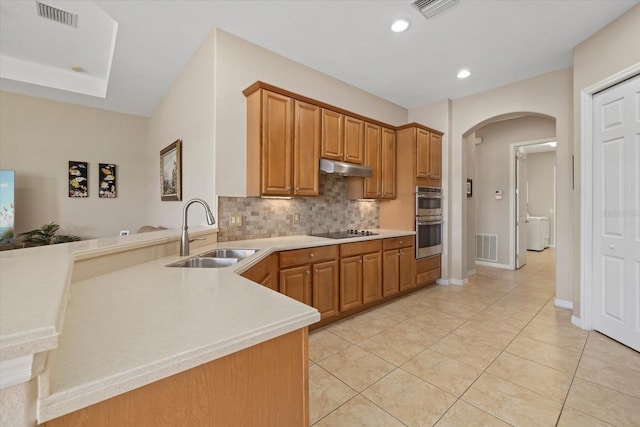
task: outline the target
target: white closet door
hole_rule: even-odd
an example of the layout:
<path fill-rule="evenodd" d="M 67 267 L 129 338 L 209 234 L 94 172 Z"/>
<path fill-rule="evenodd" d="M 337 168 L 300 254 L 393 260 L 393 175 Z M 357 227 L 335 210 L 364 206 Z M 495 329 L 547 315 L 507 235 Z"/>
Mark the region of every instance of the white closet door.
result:
<path fill-rule="evenodd" d="M 640 77 L 636 76 L 594 96 L 593 125 L 593 238 L 593 317 L 595 329 L 635 349 L 640 351 Z"/>

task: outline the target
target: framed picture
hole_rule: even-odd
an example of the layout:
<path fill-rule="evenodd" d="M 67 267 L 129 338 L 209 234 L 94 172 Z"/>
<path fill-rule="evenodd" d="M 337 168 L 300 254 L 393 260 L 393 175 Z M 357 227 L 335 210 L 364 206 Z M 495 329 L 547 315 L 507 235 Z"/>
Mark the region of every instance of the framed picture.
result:
<path fill-rule="evenodd" d="M 99 163 L 99 198 L 117 198 L 116 170 L 116 164 L 111 164 Z"/>
<path fill-rule="evenodd" d="M 69 161 L 68 174 L 68 191 L 69 197 L 76 198 L 88 198 L 88 162 Z"/>
<path fill-rule="evenodd" d="M 466 186 L 466 193 L 467 197 L 472 197 L 472 181 L 471 179 L 467 179 Z"/>
<path fill-rule="evenodd" d="M 181 180 L 181 150 L 182 140 L 178 140 L 163 149 L 160 153 L 160 167 L 161 189 L 161 201 L 182 201 Z"/>

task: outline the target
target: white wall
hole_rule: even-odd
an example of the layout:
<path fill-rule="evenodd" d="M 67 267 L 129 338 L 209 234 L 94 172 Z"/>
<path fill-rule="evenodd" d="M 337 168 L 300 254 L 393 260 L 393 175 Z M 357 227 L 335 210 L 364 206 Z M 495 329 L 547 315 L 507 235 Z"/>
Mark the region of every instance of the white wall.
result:
<path fill-rule="evenodd" d="M 576 190 L 573 195 L 574 218 L 572 222 L 574 240 L 572 245 L 575 250 L 573 268 L 573 291 L 574 315 L 580 318 L 580 251 L 586 249 L 581 246 L 580 238 L 581 172 L 581 118 L 583 113 L 580 99 L 581 91 L 640 62 L 640 5 L 635 7 L 574 48 L 573 55 L 573 127 L 574 137 L 572 141 L 575 158 L 575 178 Z"/>
<path fill-rule="evenodd" d="M 149 135 L 146 153 L 147 167 L 145 199 L 147 206 L 150 225 L 159 225 L 169 228 L 180 228 L 184 203 L 190 199 L 196 197 L 205 199 L 216 212 L 215 191 L 214 120 L 215 112 L 214 91 L 215 55 L 215 37 L 211 34 L 184 68 L 149 119 Z M 160 201 L 160 150 L 177 140 L 182 139 L 182 201 Z M 198 205 L 189 210 L 189 225 L 206 225 L 205 211 Z"/>
<path fill-rule="evenodd" d="M 119 231 L 125 229 L 133 232 L 146 222 L 145 202 L 141 196 L 145 191 L 147 127 L 149 122 L 146 118 L 52 101 L 4 92 L 0 92 L 0 168 L 16 170 L 16 216 L 15 227 L 17 233 L 27 231 L 53 221 L 61 225 L 60 233 L 75 234 L 85 238 L 91 238 L 118 235 Z M 89 198 L 68 198 L 68 164 L 69 160 L 89 162 Z M 98 163 L 113 163 L 117 165 L 117 199 L 103 199 L 98 197 Z"/>
<path fill-rule="evenodd" d="M 475 146 L 475 158 L 470 158 L 466 161 L 475 163 L 474 195 L 475 213 L 474 229 L 471 233 L 497 234 L 499 243 L 498 254 L 498 264 L 510 265 L 509 243 L 511 234 L 510 225 L 510 204 L 513 196 L 510 191 L 510 147 L 512 143 L 538 140 L 555 137 L 555 120 L 545 117 L 528 116 L 501 121 L 484 126 L 475 132 L 476 137 L 482 138 L 482 143 Z M 495 190 L 501 190 L 504 197 L 500 200 L 495 199 Z"/>
<path fill-rule="evenodd" d="M 550 239 L 550 244 L 555 247 L 555 237 L 553 231 L 555 227 L 554 212 L 554 179 L 556 156 L 554 150 L 540 153 L 527 153 L 528 212 L 532 216 L 544 216 L 549 217 Z"/>
<path fill-rule="evenodd" d="M 214 30 L 216 41 L 215 100 L 216 104 L 215 129 L 216 150 L 217 154 L 216 171 L 217 194 L 221 196 L 246 196 L 246 100 L 242 91 L 258 80 L 280 87 L 289 91 L 333 105 L 361 115 L 393 125 L 406 124 L 408 111 L 404 108 L 336 79 L 279 55 L 221 30 Z"/>

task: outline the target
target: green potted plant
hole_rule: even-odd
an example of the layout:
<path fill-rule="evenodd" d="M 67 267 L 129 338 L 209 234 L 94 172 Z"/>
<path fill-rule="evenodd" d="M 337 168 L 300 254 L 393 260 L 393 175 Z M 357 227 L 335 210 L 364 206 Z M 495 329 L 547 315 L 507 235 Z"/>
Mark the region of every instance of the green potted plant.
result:
<path fill-rule="evenodd" d="M 44 225 L 37 229 L 22 233 L 19 235 L 24 243 L 28 243 L 37 246 L 47 245 L 77 241 L 81 240 L 80 237 L 73 235 L 56 235 L 57 230 L 61 227 L 53 221 L 52 223 Z"/>

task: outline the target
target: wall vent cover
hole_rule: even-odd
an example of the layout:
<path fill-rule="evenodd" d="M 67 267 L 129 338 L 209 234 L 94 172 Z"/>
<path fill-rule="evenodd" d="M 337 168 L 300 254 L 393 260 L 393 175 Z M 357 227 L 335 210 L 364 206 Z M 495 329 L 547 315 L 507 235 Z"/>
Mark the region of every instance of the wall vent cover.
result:
<path fill-rule="evenodd" d="M 38 16 L 63 24 L 76 28 L 77 28 L 78 15 L 59 9 L 53 7 L 43 3 L 36 1 Z"/>
<path fill-rule="evenodd" d="M 421 14 L 427 18 L 431 18 L 441 12 L 457 3 L 458 0 L 416 0 L 411 3 Z"/>
<path fill-rule="evenodd" d="M 475 234 L 475 258 L 478 260 L 493 262 L 498 262 L 498 235 L 492 234 Z"/>

